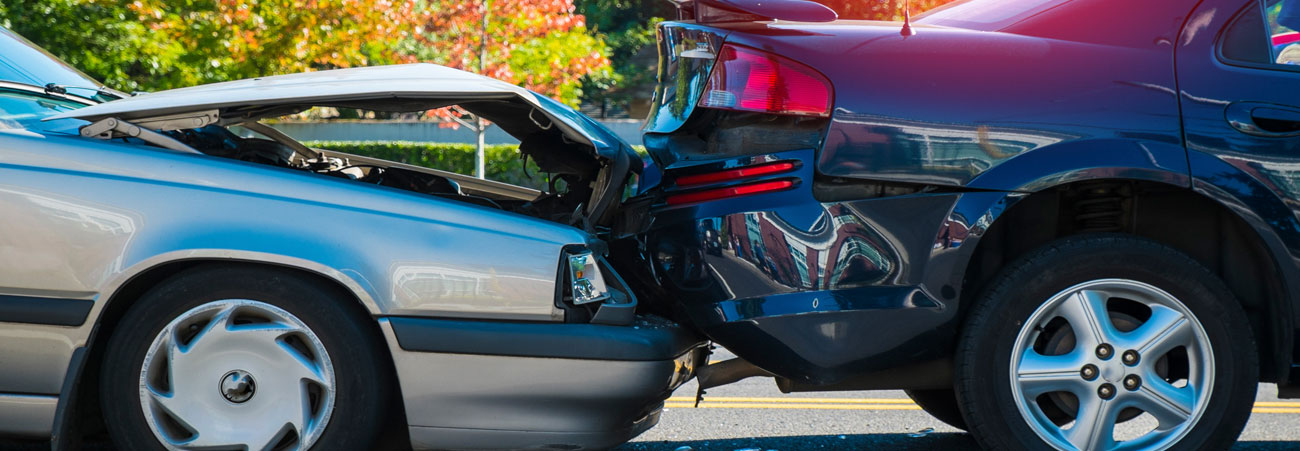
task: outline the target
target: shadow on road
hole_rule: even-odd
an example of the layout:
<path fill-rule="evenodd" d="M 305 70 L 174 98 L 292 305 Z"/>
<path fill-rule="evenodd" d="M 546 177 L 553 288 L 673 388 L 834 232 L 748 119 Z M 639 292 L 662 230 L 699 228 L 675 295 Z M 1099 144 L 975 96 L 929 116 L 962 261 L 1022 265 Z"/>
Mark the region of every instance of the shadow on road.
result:
<path fill-rule="evenodd" d="M 730 451 L 755 449 L 765 451 L 769 450 L 792 451 L 830 449 L 930 450 L 953 450 L 978 449 L 976 443 L 968 434 L 956 433 L 935 433 L 915 437 L 911 434 L 896 433 L 898 434 L 862 434 L 794 436 L 709 440 L 638 442 L 626 444 L 616 449 L 623 451 L 674 451 L 686 445 L 695 451 L 708 451 L 721 450 Z"/>
<path fill-rule="evenodd" d="M 976 443 L 967 433 L 935 433 L 921 436 L 909 434 L 877 434 L 798 436 L 704 440 L 640 442 L 624 444 L 613 451 L 675 451 L 687 446 L 692 451 L 785 451 L 865 449 L 878 450 L 943 450 L 947 451 L 978 450 Z M 1242 441 L 1231 448 L 1235 451 L 1275 451 L 1300 449 L 1300 442 Z M 49 441 L 24 441 L 0 439 L 0 450 L 8 451 L 49 450 Z M 104 443 L 86 445 L 80 449 L 87 451 L 113 451 L 112 446 Z"/>
<path fill-rule="evenodd" d="M 627 443 L 615 451 L 674 451 L 687 446 L 693 451 L 788 451 L 853 449 L 864 450 L 979 450 L 976 442 L 970 435 L 962 433 L 934 433 L 921 436 L 910 434 L 867 434 L 795 436 L 710 440 L 663 441 Z M 1300 449 L 1300 443 L 1293 442 L 1242 441 L 1234 445 L 1233 451 L 1275 451 Z"/>

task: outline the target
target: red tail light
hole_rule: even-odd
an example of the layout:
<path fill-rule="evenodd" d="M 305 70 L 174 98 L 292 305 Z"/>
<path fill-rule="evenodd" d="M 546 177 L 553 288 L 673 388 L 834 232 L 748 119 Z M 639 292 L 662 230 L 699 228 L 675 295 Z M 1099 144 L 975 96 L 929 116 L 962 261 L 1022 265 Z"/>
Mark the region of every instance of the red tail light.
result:
<path fill-rule="evenodd" d="M 732 169 L 723 171 L 677 177 L 675 182 L 679 186 L 691 186 L 707 184 L 785 172 L 795 169 L 795 163 L 786 161 Z"/>
<path fill-rule="evenodd" d="M 828 80 L 814 69 L 786 58 L 750 48 L 726 43 L 720 51 L 698 105 L 706 107 L 777 114 L 828 117 L 831 111 L 831 86 Z"/>
<path fill-rule="evenodd" d="M 755 194 L 786 190 L 794 186 L 794 182 L 790 180 L 777 180 L 760 182 L 732 187 L 707 190 L 681 194 L 670 195 L 666 201 L 668 205 L 677 205 L 702 202 Z"/>

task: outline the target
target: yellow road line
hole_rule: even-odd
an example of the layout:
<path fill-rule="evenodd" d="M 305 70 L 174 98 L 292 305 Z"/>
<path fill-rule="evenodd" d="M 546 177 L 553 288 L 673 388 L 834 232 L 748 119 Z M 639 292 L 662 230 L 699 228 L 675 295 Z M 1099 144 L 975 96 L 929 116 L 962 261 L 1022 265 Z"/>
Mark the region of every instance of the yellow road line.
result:
<path fill-rule="evenodd" d="M 698 408 L 765 409 L 849 410 L 921 410 L 910 399 L 896 398 L 830 398 L 758 397 L 706 397 Z M 1300 402 L 1260 401 L 1254 404 L 1253 413 L 1300 414 Z M 693 397 L 670 397 L 664 405 L 669 408 L 695 408 Z"/>
<path fill-rule="evenodd" d="M 1290 414 L 1300 414 L 1300 408 L 1256 408 L 1251 411 L 1254 413 L 1267 413 Z"/>
<path fill-rule="evenodd" d="M 1300 402 L 1291 402 L 1262 401 L 1254 403 L 1256 407 L 1291 407 L 1300 408 Z"/>

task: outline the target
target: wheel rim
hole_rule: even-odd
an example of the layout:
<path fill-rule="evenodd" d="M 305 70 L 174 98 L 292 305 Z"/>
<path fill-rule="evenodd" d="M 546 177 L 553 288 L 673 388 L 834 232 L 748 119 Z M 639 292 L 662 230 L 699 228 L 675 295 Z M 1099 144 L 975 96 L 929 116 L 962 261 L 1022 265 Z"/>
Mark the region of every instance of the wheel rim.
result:
<path fill-rule="evenodd" d="M 1064 450 L 1166 449 L 1188 433 L 1204 413 L 1213 384 L 1214 360 L 1207 336 L 1199 321 L 1181 301 L 1163 290 L 1135 280 L 1104 279 L 1077 284 L 1054 295 L 1031 315 L 1017 336 L 1010 366 L 1012 393 L 1020 413 L 1037 435 L 1053 447 Z M 1138 415 L 1146 419 L 1129 424 L 1117 432 L 1117 426 Z M 1070 397 L 1075 401 L 1071 411 Z"/>
<path fill-rule="evenodd" d="M 140 401 L 145 419 L 158 441 L 168 449 L 308 449 L 320 437 L 331 416 L 335 400 L 334 370 L 327 351 L 315 333 L 293 314 L 272 305 L 252 300 L 223 300 L 207 303 L 185 312 L 162 329 L 148 349 L 141 370 L 139 384 Z"/>

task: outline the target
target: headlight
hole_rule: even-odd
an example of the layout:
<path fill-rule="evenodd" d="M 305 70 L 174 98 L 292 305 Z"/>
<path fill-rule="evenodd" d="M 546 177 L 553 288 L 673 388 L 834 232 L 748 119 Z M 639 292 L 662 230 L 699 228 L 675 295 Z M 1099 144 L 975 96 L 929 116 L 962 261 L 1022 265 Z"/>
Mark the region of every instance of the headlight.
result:
<path fill-rule="evenodd" d="M 595 258 L 590 252 L 583 253 L 569 256 L 569 273 L 574 306 L 600 301 L 607 299 L 610 295 Z"/>

